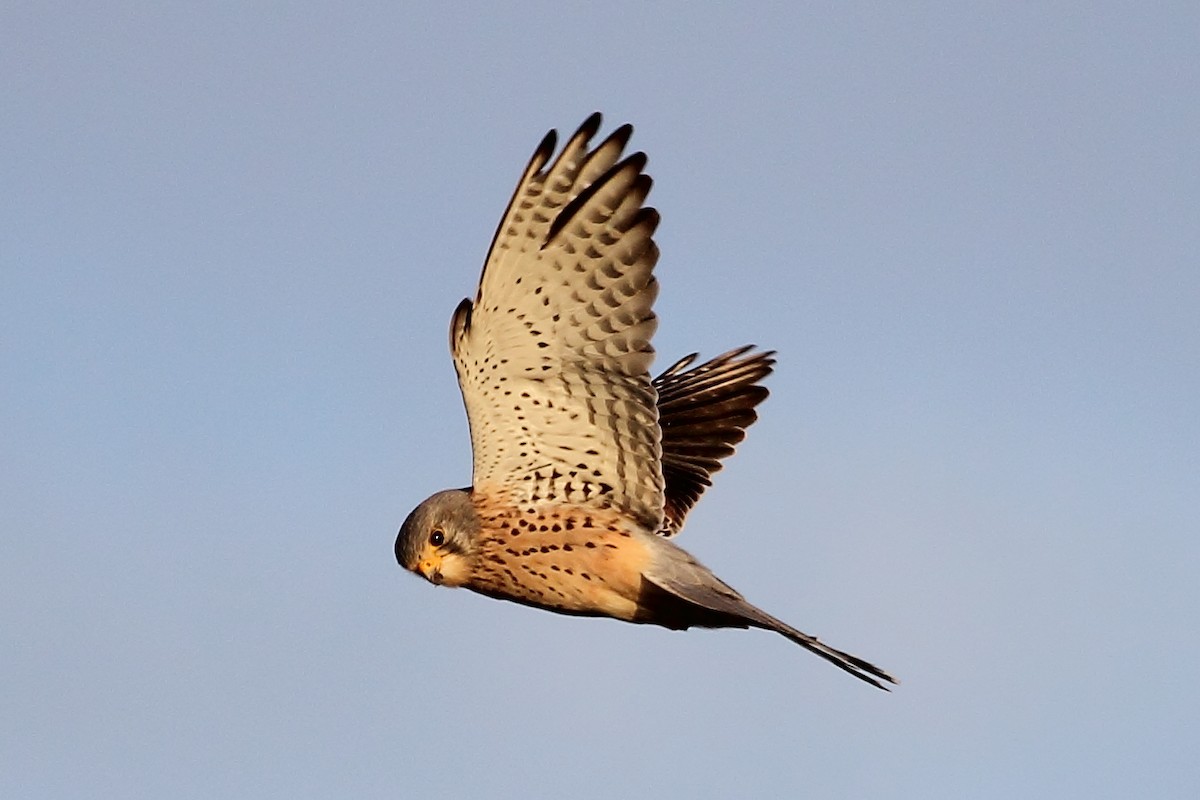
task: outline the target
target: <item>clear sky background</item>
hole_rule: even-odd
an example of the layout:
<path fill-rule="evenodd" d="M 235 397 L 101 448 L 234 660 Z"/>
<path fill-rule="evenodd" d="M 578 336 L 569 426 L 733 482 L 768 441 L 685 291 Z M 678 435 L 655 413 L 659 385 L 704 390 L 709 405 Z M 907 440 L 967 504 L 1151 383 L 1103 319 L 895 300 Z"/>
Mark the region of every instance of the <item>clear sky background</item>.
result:
<path fill-rule="evenodd" d="M 7 4 L 0 16 L 0 792 L 12 798 L 149 797 L 1194 797 L 1198 795 L 1200 614 L 1200 15 L 1194 4 L 738 4 L 447 4 L 422 12 L 401 4 Z M 756 343 L 781 352 L 762 418 L 678 540 L 767 611 L 892 670 L 904 683 L 888 696 L 766 632 L 665 630 L 557 616 L 425 584 L 394 564 L 392 538 L 409 509 L 434 490 L 470 482 L 467 428 L 445 342 L 450 311 L 473 290 L 495 223 L 530 152 L 550 126 L 568 134 L 594 109 L 637 126 L 632 146 L 647 151 L 661 214 L 659 368 L 685 353 Z"/>

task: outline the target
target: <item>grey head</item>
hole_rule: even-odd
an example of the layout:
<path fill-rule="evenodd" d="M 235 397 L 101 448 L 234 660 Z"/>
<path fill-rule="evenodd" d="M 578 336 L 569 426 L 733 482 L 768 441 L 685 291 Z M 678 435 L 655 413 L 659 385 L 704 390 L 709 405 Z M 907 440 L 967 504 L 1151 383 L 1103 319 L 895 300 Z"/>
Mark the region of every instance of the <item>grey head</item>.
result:
<path fill-rule="evenodd" d="M 470 490 L 456 490 L 437 492 L 417 506 L 409 515 L 401 527 L 395 542 L 395 557 L 402 567 L 424 577 L 432 583 L 458 587 L 469 581 L 477 548 L 476 538 L 480 528 L 479 518 L 472 502 Z"/>

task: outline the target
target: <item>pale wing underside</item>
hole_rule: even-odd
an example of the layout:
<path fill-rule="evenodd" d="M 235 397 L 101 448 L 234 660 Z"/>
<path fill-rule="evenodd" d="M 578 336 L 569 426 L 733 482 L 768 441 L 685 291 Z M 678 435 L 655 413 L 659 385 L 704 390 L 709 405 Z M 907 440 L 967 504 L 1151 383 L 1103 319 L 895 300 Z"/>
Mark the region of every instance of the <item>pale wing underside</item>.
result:
<path fill-rule="evenodd" d="M 657 409 L 648 371 L 654 353 L 650 342 L 657 323 L 651 307 L 658 289 L 652 271 L 659 254 L 652 238 L 658 222 L 657 212 L 642 205 L 651 186 L 641 152 L 618 162 L 632 129 L 625 125 L 591 150 L 587 149 L 601 122 L 598 114 L 589 118 L 547 168 L 556 141 L 552 130 L 532 157 L 497 231 L 473 303 L 465 299 L 453 315 L 450 344 L 471 427 L 474 489 L 521 504 L 560 502 L 619 509 L 654 531 L 663 519 L 663 481 Z"/>

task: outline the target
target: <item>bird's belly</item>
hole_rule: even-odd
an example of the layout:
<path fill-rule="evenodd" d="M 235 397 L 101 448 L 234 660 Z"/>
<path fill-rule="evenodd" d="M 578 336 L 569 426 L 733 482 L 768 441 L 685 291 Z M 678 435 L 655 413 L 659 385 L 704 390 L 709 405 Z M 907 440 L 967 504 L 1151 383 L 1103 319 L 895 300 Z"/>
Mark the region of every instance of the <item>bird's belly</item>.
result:
<path fill-rule="evenodd" d="M 573 529 L 547 532 L 523 529 L 514 534 L 489 537 L 483 542 L 479 569 L 468 587 L 485 594 L 563 613 L 611 617 L 632 621 L 637 613 L 643 571 L 647 564 L 649 555 L 640 533 L 623 526 L 578 526 Z"/>

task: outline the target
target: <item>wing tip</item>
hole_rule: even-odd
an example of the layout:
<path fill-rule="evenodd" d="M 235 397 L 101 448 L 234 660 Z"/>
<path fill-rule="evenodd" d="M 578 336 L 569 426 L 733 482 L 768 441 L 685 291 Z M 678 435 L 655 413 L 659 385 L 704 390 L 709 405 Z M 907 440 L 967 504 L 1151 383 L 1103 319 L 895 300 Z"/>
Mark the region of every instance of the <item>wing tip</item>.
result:
<path fill-rule="evenodd" d="M 591 113 L 580 126 L 572 138 L 573 139 L 582 137 L 584 141 L 589 141 L 599 130 L 601 126 L 603 118 L 601 112 L 597 110 Z"/>
<path fill-rule="evenodd" d="M 623 151 L 633 134 L 634 129 L 631 123 L 623 123 L 610 133 L 594 150 L 600 150 L 610 146 L 615 146 L 618 151 Z M 590 139 L 600 130 L 602 119 L 601 114 L 597 111 L 587 118 L 575 136 L 586 133 L 585 141 Z"/>
<path fill-rule="evenodd" d="M 533 174 L 540 170 L 547 163 L 557 147 L 557 143 L 558 137 L 557 130 L 552 128 L 545 134 L 532 155 L 528 166 L 526 170 L 526 176 Z"/>

